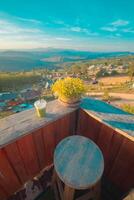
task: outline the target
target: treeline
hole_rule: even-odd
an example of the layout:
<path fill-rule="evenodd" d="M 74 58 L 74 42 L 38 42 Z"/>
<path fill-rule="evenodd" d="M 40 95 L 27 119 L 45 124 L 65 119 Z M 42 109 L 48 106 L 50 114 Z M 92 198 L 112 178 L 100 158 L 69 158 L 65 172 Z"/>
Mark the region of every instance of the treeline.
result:
<path fill-rule="evenodd" d="M 38 83 L 40 80 L 41 79 L 39 75 L 33 74 L 26 74 L 16 73 L 18 74 L 13 73 L 9 73 L 5 74 L 6 73 L 0 73 L 0 92 L 8 91 L 12 91 L 19 90 L 21 88 L 25 88 L 26 86 L 30 86 L 30 85 Z"/>

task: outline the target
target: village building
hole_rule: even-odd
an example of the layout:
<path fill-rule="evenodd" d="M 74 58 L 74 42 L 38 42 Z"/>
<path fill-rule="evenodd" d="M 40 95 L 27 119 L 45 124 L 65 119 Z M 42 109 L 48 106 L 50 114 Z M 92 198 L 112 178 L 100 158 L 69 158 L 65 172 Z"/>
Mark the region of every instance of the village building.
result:
<path fill-rule="evenodd" d="M 5 93 L 0 93 L 0 102 L 8 102 L 12 100 L 15 100 L 18 96 L 18 94 L 17 93 L 3 92 Z"/>
<path fill-rule="evenodd" d="M 21 100 L 22 99 L 25 101 L 32 100 L 38 98 L 39 98 L 40 94 L 41 96 L 41 91 L 39 90 L 28 89 L 26 90 L 21 91 L 20 96 L 21 96 Z"/>
<path fill-rule="evenodd" d="M 0 111 L 2 111 L 6 108 L 7 104 L 6 102 L 0 102 Z"/>

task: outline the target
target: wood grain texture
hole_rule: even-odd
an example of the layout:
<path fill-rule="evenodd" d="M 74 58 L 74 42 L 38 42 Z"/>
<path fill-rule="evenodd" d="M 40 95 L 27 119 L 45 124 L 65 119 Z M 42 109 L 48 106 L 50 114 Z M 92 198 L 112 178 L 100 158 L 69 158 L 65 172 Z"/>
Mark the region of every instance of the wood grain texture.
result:
<path fill-rule="evenodd" d="M 75 112 L 69 113 L 61 119 L 58 119 L 50 123 L 44 125 L 43 127 L 28 134 L 18 138 L 18 140 L 4 146 L 0 151 L 0 199 L 2 200 L 6 198 L 15 192 L 26 182 L 30 179 L 37 175 L 43 169 L 49 165 L 53 164 L 53 158 L 54 150 L 56 146 L 57 142 L 70 135 L 74 132 L 74 124 L 76 116 Z"/>
<path fill-rule="evenodd" d="M 55 139 L 56 135 L 55 137 L 56 133 L 56 127 L 57 121 L 53 122 L 52 124 L 50 124 L 43 128 L 43 140 L 45 147 L 45 155 L 44 160 L 45 158 L 46 165 L 49 165 L 53 163 L 53 157 L 54 151 L 56 144 L 56 137 Z"/>
<path fill-rule="evenodd" d="M 10 195 L 19 188 L 20 188 L 21 184 L 18 179 L 18 178 L 15 173 L 13 169 L 8 160 L 4 151 L 0 150 L 0 184 L 4 190 L 5 190 L 8 195 Z"/>
<path fill-rule="evenodd" d="M 28 175 L 25 168 L 24 163 L 21 157 L 18 147 L 16 143 L 14 143 L 7 145 L 4 149 L 5 153 L 6 152 L 8 159 L 10 162 L 10 163 L 14 169 L 15 172 L 22 184 L 26 182 L 25 181 L 28 179 Z"/>
<path fill-rule="evenodd" d="M 68 108 L 63 106 L 56 100 L 53 101 L 48 103 L 47 106 L 46 112 L 46 116 L 45 118 L 41 118 L 37 117 L 36 113 L 34 108 L 29 110 L 18 113 L 2 119 L 0 121 L 0 147 L 1 147 L 17 139 L 46 125 L 51 122 L 55 121 L 69 113 L 72 113 L 77 108 Z"/>
<path fill-rule="evenodd" d="M 66 185 L 65 184 L 64 194 L 64 198 L 62 199 L 67 200 L 73 200 L 74 198 L 75 190 L 74 189 L 69 187 Z"/>
<path fill-rule="evenodd" d="M 17 141 L 17 144 L 23 161 L 27 172 L 29 176 L 29 178 L 31 178 L 40 171 L 38 159 L 36 150 L 32 135 L 33 134 L 30 134 L 26 136 Z"/>
<path fill-rule="evenodd" d="M 43 139 L 43 129 L 40 129 L 32 133 L 33 138 L 34 142 L 37 155 L 38 163 L 39 161 L 39 167 L 41 171 L 46 165 L 46 156 L 45 147 Z"/>
<path fill-rule="evenodd" d="M 4 119 L 0 120 L 0 200 L 2 200 L 19 189 L 23 183 L 27 181 L 32 177 L 37 175 L 43 167 L 52 164 L 54 150 L 57 144 L 64 138 L 73 134 L 77 134 L 85 136 L 93 140 L 100 148 L 102 150 L 105 161 L 105 169 L 104 174 L 120 188 L 124 191 L 127 191 L 134 186 L 134 153 L 134 140 L 128 137 L 128 133 L 121 133 L 121 130 L 114 129 L 103 122 L 99 118 L 87 113 L 81 109 L 79 113 L 73 109 L 66 108 L 62 106 L 56 101 L 55 101 L 48 104 L 47 113 L 47 117 L 43 119 L 37 118 L 34 109 L 13 115 Z"/>
<path fill-rule="evenodd" d="M 1 185 L 0 186 L 0 199 L 2 200 L 6 200 L 8 195 L 3 189 Z"/>
<path fill-rule="evenodd" d="M 111 150 L 112 146 L 112 139 L 114 132 L 115 131 L 110 128 L 102 124 L 99 132 L 98 133 L 98 137 L 96 142 L 97 144 L 100 148 L 103 154 L 104 158 L 105 168 L 105 173 L 107 170 L 107 168 L 109 160 L 109 151 Z"/>
<path fill-rule="evenodd" d="M 134 141 L 134 115 L 126 112 L 113 106 L 112 105 L 100 100 L 89 98 L 83 98 L 81 104 L 81 108 L 90 116 L 108 126 L 115 130 L 116 130 L 121 133 L 119 134 L 125 135 L 125 136 L 133 141 Z"/>
<path fill-rule="evenodd" d="M 112 167 L 112 168 L 108 177 L 109 177 L 111 181 L 115 183 L 120 187 L 120 184 L 123 189 L 124 190 L 128 190 L 134 186 L 134 159 L 131 158 L 134 158 L 134 146 L 133 142 L 125 138 L 122 143 L 117 155 L 115 159 L 114 164 Z M 123 172 L 125 173 L 120 173 L 120 169 Z M 126 158 L 127 158 L 127 161 L 123 159 Z"/>
<path fill-rule="evenodd" d="M 134 162 L 134 154 L 133 156 L 134 150 L 134 142 L 123 134 L 122 134 L 117 130 L 113 129 L 112 127 L 108 126 L 104 123 L 99 121 L 100 124 L 101 122 L 100 128 L 98 128 L 98 132 L 97 133 L 95 128 L 95 133 L 97 134 L 96 139 L 94 139 L 94 141 L 100 148 L 103 153 L 104 158 L 105 162 L 105 168 L 104 173 L 106 177 L 110 180 L 119 188 L 123 191 L 126 192 L 130 189 L 134 187 L 134 167 L 132 167 Z M 94 119 L 94 125 L 97 120 L 97 119 L 93 117 L 92 118 L 90 114 L 88 117 L 88 113 L 83 110 L 80 110 L 78 128 L 77 132 L 82 135 L 83 135 L 91 139 L 95 138 L 93 135 L 94 131 L 93 126 L 91 131 L 91 127 L 87 124 L 92 124 L 92 123 Z"/>
<path fill-rule="evenodd" d="M 95 142 L 96 142 L 99 136 L 99 134 L 102 124 L 101 122 L 94 120 L 94 118 L 93 118 L 87 114 L 84 110 L 80 109 L 79 115 L 79 119 L 77 133 L 81 135 L 81 134 L 86 137 L 88 137 Z"/>
<path fill-rule="evenodd" d="M 97 183 L 100 179 L 102 175 L 104 168 L 104 163 L 103 156 L 100 150 L 95 143 L 85 137 L 81 136 L 70 136 L 61 141 L 56 148 L 54 155 L 54 165 L 56 172 L 62 181 L 67 185 L 72 188 L 79 189 L 84 189 L 89 188 Z"/>

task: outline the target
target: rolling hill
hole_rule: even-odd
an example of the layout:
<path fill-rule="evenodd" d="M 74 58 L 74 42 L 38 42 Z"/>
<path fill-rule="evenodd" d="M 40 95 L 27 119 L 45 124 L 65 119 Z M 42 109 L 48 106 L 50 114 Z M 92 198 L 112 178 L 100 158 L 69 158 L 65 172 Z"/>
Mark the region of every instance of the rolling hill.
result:
<path fill-rule="evenodd" d="M 134 53 L 128 52 L 97 52 L 79 51 L 73 50 L 57 49 L 45 48 L 47 49 L 42 49 L 22 50 L 10 50 L 6 51 L 2 50 L 0 52 L 0 71 L 29 71 L 33 69 L 43 68 L 54 69 L 52 68 L 62 67 L 63 63 L 66 64 L 75 62 L 80 61 L 95 59 L 100 58 L 108 58 L 117 57 L 121 56 L 134 55 Z"/>

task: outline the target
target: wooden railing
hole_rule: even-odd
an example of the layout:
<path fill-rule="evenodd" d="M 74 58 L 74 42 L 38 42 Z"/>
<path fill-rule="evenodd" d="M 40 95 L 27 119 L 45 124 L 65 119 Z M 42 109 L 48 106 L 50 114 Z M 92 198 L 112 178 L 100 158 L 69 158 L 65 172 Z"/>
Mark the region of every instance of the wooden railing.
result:
<path fill-rule="evenodd" d="M 35 176 L 43 169 L 53 163 L 53 155 L 55 147 L 59 142 L 61 140 L 69 135 L 78 134 L 85 136 L 93 140 L 100 148 L 102 150 L 105 162 L 105 169 L 104 173 L 108 178 L 112 182 L 125 192 L 132 188 L 134 185 L 134 145 L 133 141 L 122 135 L 115 130 L 91 116 L 81 109 L 77 110 L 72 109 L 69 112 L 64 110 L 63 115 L 59 113 L 54 119 L 43 123 L 41 121 L 41 126 L 35 128 L 25 134 L 23 133 L 21 128 L 21 134 L 15 138 L 11 139 L 11 143 L 8 136 L 8 142 L 2 143 L 0 151 L 0 198 L 1 200 L 5 199 L 15 192 L 20 189 L 22 185 L 30 179 Z M 58 109 L 56 111 L 58 114 Z M 15 115 L 18 116 L 19 114 Z"/>
<path fill-rule="evenodd" d="M 121 189 L 124 191 L 127 191 L 133 187 L 134 187 L 134 142 L 131 140 L 105 124 L 96 120 L 96 119 L 87 114 L 84 110 L 80 110 L 79 116 L 79 120 L 77 132 L 79 134 L 87 137 L 91 139 L 99 146 L 102 151 L 104 158 L 105 163 L 105 167 L 104 176 L 105 174 L 110 181 L 111 181 Z"/>
<path fill-rule="evenodd" d="M 38 174 L 42 169 L 49 165 L 53 163 L 53 154 L 56 144 L 65 137 L 75 133 L 75 129 L 76 111 L 70 113 L 63 117 L 37 130 L 30 133 L 7 145 L 0 149 L 0 200 L 5 199 L 16 191 L 27 181 Z"/>

